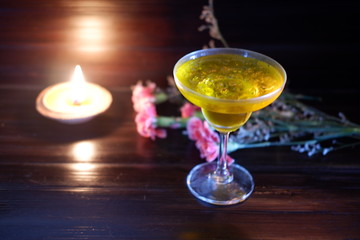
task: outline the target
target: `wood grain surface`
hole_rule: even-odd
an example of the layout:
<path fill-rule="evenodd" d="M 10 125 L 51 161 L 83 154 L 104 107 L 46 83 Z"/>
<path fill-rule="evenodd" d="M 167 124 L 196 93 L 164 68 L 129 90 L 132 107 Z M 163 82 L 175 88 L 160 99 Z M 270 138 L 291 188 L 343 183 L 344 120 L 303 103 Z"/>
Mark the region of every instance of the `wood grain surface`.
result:
<path fill-rule="evenodd" d="M 311 156 L 293 151 L 288 147 L 277 147 L 241 150 L 230 155 L 253 174 L 256 186 L 253 194 L 245 203 L 228 207 L 214 207 L 197 201 L 187 190 L 185 179 L 192 166 L 203 162 L 194 144 L 179 130 L 168 130 L 168 138 L 152 141 L 137 134 L 131 100 L 131 87 L 139 80 L 151 80 L 164 87 L 177 59 L 190 51 L 202 48 L 209 40 L 208 32 L 198 32 L 197 28 L 203 23 L 199 18 L 202 7 L 208 1 L 124 0 L 53 0 L 5 0 L 0 2 L 0 240 L 140 239 L 219 240 L 264 240 L 292 239 L 360 240 L 360 147 L 342 149 L 329 154 Z M 308 103 L 328 113 L 335 114 L 342 112 L 352 121 L 360 123 L 358 107 L 359 101 L 358 61 L 360 41 L 355 33 L 360 28 L 357 19 L 359 9 L 353 1 L 306 1 L 294 3 L 283 1 L 215 1 L 215 12 L 224 35 L 231 46 L 249 49 L 267 54 L 280 62 L 286 68 L 289 78 L 288 89 L 296 93 L 303 93 L 322 97 L 322 102 Z M 81 64 L 87 80 L 104 86 L 112 93 L 114 101 L 108 111 L 89 122 L 77 125 L 66 125 L 44 118 L 35 110 L 35 98 L 46 86 L 68 80 L 76 64 Z M 162 111 L 176 113 L 174 106 L 165 104 Z"/>

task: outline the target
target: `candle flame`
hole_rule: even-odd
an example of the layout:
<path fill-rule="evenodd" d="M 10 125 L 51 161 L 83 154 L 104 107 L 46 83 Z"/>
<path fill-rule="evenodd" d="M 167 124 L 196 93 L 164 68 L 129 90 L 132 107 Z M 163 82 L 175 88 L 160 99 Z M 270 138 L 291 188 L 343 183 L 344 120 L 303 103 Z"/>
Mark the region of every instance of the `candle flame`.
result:
<path fill-rule="evenodd" d="M 80 65 L 76 65 L 75 69 L 70 82 L 71 82 L 72 100 L 75 105 L 80 105 L 85 101 L 86 93 L 85 89 L 86 83 L 84 76 L 81 69 Z"/>

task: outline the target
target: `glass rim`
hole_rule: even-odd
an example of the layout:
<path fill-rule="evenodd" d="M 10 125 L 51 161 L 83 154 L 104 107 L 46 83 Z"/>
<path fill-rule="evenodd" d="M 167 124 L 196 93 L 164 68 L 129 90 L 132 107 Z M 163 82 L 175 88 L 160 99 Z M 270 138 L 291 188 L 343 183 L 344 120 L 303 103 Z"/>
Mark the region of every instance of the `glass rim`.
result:
<path fill-rule="evenodd" d="M 193 93 L 191 94 L 197 95 L 203 98 L 207 98 L 215 101 L 227 103 L 236 103 L 255 102 L 260 101 L 278 93 L 282 91 L 284 87 L 287 80 L 287 75 L 284 69 L 277 61 L 270 57 L 261 53 L 250 50 L 238 48 L 211 48 L 209 49 L 203 49 L 194 51 L 187 54 L 182 57 L 178 60 L 174 66 L 173 70 L 173 74 L 176 85 L 180 86 L 188 92 Z M 216 54 L 227 54 L 240 55 L 246 57 L 248 57 L 262 61 L 272 65 L 274 67 L 279 70 L 280 74 L 282 74 L 284 78 L 283 84 L 275 90 L 267 94 L 252 98 L 242 99 L 234 100 L 236 99 L 223 99 L 205 95 L 197 92 L 187 87 L 183 84 L 181 82 L 177 77 L 176 72 L 179 66 L 186 62 L 197 58 Z"/>

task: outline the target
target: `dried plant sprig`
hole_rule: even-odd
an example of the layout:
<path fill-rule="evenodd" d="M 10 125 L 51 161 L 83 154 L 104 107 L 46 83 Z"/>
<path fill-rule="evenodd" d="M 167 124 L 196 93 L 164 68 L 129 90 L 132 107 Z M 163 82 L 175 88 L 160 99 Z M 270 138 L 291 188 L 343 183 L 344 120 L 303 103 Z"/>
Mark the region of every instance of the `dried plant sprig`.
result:
<path fill-rule="evenodd" d="M 203 9 L 200 16 L 200 19 L 205 21 L 208 24 L 204 24 L 202 25 L 197 29 L 200 31 L 209 30 L 209 35 L 213 38 L 217 40 L 221 41 L 224 47 L 229 47 L 229 46 L 222 34 L 219 27 L 217 18 L 215 16 L 213 2 L 213 0 L 209 0 L 209 5 L 207 5 L 203 6 Z M 215 46 L 215 42 L 210 40 L 209 44 L 210 48 L 214 48 Z"/>
<path fill-rule="evenodd" d="M 233 149 L 273 146 L 292 146 L 291 149 L 300 152 L 306 153 L 310 156 L 319 153 L 326 154 L 332 151 L 360 144 L 360 125 L 348 121 L 342 113 L 340 118 L 332 116 L 304 104 L 297 99 L 301 96 L 288 93 L 284 93 L 281 97 L 271 105 L 263 110 L 254 113 L 246 125 L 241 128 L 237 133 L 232 135 L 233 143 L 237 146 Z M 347 137 L 351 138 L 356 142 L 347 143 L 343 143 L 332 141 L 331 144 L 322 144 L 323 142 Z"/>

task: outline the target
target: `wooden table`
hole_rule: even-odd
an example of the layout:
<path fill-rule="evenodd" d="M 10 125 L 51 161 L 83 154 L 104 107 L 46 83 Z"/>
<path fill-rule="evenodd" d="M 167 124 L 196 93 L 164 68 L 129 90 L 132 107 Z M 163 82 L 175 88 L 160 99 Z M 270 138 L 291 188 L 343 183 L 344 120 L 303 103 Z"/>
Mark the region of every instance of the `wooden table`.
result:
<path fill-rule="evenodd" d="M 160 86 L 166 86 L 166 76 L 170 75 L 175 61 L 182 55 L 206 43 L 209 38 L 192 27 L 200 22 L 197 17 L 204 2 L 187 1 L 169 2 L 163 0 L 146 1 L 4 1 L 0 9 L 0 78 L 0 240 L 129 239 L 177 239 L 184 240 L 207 239 L 353 239 L 360 239 L 360 147 L 339 150 L 325 156 L 317 155 L 311 157 L 291 150 L 287 147 L 278 147 L 242 150 L 231 155 L 252 173 L 256 184 L 255 191 L 246 202 L 229 207 L 214 207 L 197 201 L 187 190 L 185 178 L 192 167 L 203 161 L 193 143 L 179 130 L 169 130 L 167 138 L 154 141 L 137 135 L 131 100 L 131 87 L 139 80 L 151 79 Z M 324 101 L 315 106 L 333 115 L 342 110 L 349 119 L 359 123 L 358 100 L 359 91 L 352 79 L 344 78 L 342 86 L 335 88 L 335 84 L 329 81 L 341 76 L 353 77 L 354 72 L 343 73 L 337 68 L 330 74 L 325 66 L 330 63 L 329 56 L 348 57 L 359 52 L 359 43 L 347 36 L 353 24 L 340 19 L 336 26 L 347 23 L 342 39 L 330 39 L 324 44 L 316 44 L 331 34 L 330 27 L 324 29 L 324 37 L 306 19 L 313 19 L 317 9 L 326 19 L 333 13 L 343 16 L 341 11 L 346 8 L 351 19 L 355 13 L 349 2 L 339 6 L 330 2 L 322 13 L 320 2 L 303 4 L 296 9 L 285 3 L 274 19 L 277 24 L 286 15 L 291 23 L 303 26 L 295 18 L 304 15 L 296 10 L 314 6 L 307 14 L 303 24 L 313 27 L 310 31 L 313 41 L 302 39 L 295 41 L 297 35 L 287 35 L 285 44 L 277 34 L 273 39 L 256 40 L 261 34 L 255 30 L 240 40 L 229 41 L 232 45 L 265 52 L 283 63 L 289 74 L 289 86 L 297 91 L 322 96 Z M 114 101 L 108 111 L 89 122 L 77 125 L 66 125 L 44 118 L 35 110 L 35 100 L 40 91 L 49 85 L 68 80 L 74 66 L 80 63 L 88 80 L 98 83 L 111 91 Z M 230 20 L 237 15 L 236 8 L 257 9 L 255 3 L 234 3 L 218 5 L 219 16 L 224 17 L 224 34 L 236 38 L 239 33 L 229 29 L 237 24 Z M 260 8 L 257 16 L 267 19 L 266 12 L 271 6 L 267 5 Z M 338 63 L 348 71 L 357 64 L 350 62 Z M 309 61 L 303 61 L 306 55 L 314 52 Z M 342 50 L 332 51 L 334 46 L 344 46 Z M 259 27 L 262 18 L 252 25 Z M 313 65 L 320 58 L 323 64 Z M 351 45 L 341 44 L 348 39 Z M 244 17 L 251 15 L 245 11 Z"/>

